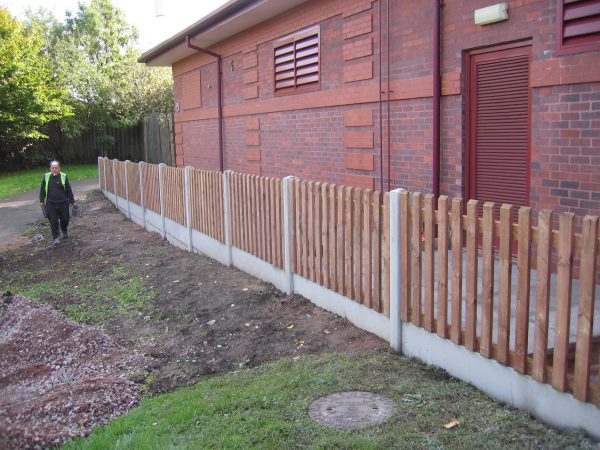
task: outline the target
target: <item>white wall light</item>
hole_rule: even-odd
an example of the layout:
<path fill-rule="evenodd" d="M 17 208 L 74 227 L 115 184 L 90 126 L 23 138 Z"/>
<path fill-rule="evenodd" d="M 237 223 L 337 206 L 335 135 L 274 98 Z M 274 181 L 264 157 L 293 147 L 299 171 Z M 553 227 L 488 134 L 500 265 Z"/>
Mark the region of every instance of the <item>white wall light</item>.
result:
<path fill-rule="evenodd" d="M 501 3 L 487 7 L 475 10 L 474 15 L 474 21 L 476 25 L 484 25 L 505 20 L 509 19 L 508 18 L 508 7 L 507 3 Z"/>

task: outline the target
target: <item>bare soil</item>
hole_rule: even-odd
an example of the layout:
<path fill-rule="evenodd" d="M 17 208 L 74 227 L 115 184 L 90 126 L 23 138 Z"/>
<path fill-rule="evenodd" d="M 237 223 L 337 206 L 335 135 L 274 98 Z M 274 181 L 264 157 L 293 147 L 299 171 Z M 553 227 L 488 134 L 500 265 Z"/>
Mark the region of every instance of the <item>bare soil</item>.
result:
<path fill-rule="evenodd" d="M 46 238 L 37 244 L 19 239 L 0 251 L 0 290 L 7 291 L 19 276 L 21 280 L 29 273 L 35 274 L 35 283 L 70 274 L 68 286 L 59 292 L 42 292 L 40 299 L 52 309 L 15 296 L 5 296 L 0 314 L 0 435 L 20 436 L 8 446 L 45 446 L 59 443 L 72 436 L 88 434 L 92 427 L 126 411 L 137 403 L 142 392 L 146 395 L 167 392 L 209 376 L 254 366 L 286 356 L 305 354 L 387 349 L 387 343 L 351 325 L 344 319 L 322 310 L 298 295 L 287 296 L 272 286 L 234 268 L 228 268 L 202 255 L 185 252 L 170 245 L 157 234 L 148 232 L 126 218 L 97 191 L 80 200 L 83 216 L 72 221 L 71 237 L 55 248 L 50 246 L 49 226 L 42 222 L 36 228 Z M 110 285 L 110 270 L 120 266 L 156 295 L 147 309 L 135 315 L 119 310 L 108 320 L 93 328 L 73 323 L 51 309 L 66 311 L 78 301 L 77 291 L 86 288 L 86 282 L 99 279 Z M 110 286 L 91 285 L 100 291 Z M 0 448 L 9 443 L 0 439 Z"/>

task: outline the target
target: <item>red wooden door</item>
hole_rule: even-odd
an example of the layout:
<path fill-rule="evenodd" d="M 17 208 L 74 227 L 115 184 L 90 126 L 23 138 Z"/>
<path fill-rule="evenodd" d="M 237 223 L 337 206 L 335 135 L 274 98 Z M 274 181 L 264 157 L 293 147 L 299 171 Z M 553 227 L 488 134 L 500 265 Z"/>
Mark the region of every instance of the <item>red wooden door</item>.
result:
<path fill-rule="evenodd" d="M 501 204 L 508 203 L 515 206 L 514 218 L 515 222 L 519 206 L 529 205 L 530 173 L 530 90 L 529 86 L 530 46 L 524 46 L 515 48 L 471 54 L 469 60 L 467 101 L 468 113 L 468 150 L 467 197 L 479 200 L 481 205 L 487 201 L 495 202 L 497 215 Z"/>

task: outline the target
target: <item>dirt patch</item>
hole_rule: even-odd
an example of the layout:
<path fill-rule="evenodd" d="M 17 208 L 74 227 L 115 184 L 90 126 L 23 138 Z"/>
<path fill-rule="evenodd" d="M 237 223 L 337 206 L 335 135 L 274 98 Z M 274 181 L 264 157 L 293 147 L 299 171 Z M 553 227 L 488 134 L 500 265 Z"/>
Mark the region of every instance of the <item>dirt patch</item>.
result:
<path fill-rule="evenodd" d="M 345 320 L 318 308 L 300 296 L 287 296 L 270 285 L 233 268 L 228 268 L 202 255 L 193 254 L 174 248 L 155 233 L 150 233 L 128 220 L 99 193 L 95 192 L 81 201 L 83 217 L 72 220 L 71 238 L 55 248 L 49 246 L 49 227 L 42 221 L 33 232 L 44 235 L 44 241 L 9 248 L 0 254 L 0 286 L 36 298 L 79 320 L 99 325 L 118 344 L 148 359 L 138 361 L 135 370 L 129 370 L 129 377 L 149 393 L 166 392 L 208 376 L 253 366 L 283 357 L 309 353 L 387 349 L 387 343 L 351 325 Z M 56 392 L 52 401 L 65 407 L 73 398 Z M 9 412 L 16 404 L 9 398 L 3 398 L 1 407 Z M 31 383 L 36 384 L 36 371 L 32 369 Z M 23 342 L 23 346 L 35 345 L 35 340 Z M 42 411 L 45 406 L 41 401 L 37 410 Z M 0 389 L 4 388 L 5 381 L 0 380 Z"/>

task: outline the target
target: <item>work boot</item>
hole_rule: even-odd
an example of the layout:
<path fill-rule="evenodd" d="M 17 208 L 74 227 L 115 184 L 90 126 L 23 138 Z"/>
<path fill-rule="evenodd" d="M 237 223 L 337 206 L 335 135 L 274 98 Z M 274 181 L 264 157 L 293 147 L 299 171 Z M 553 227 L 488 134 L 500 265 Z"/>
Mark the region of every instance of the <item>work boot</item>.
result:
<path fill-rule="evenodd" d="M 69 238 L 69 235 L 67 231 L 66 231 L 62 233 L 62 238 L 65 239 L 65 240 Z"/>
<path fill-rule="evenodd" d="M 56 246 L 60 244 L 60 239 L 57 237 L 53 239 L 53 243 L 55 247 Z"/>

